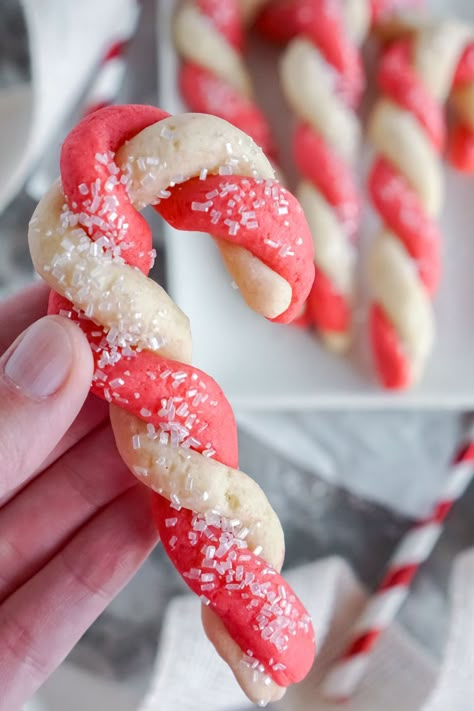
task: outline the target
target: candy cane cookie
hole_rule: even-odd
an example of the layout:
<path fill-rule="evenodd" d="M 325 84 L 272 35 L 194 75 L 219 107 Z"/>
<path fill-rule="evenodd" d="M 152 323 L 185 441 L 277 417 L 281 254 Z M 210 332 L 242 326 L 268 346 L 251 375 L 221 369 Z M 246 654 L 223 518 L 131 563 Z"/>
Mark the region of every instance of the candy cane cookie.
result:
<path fill-rule="evenodd" d="M 305 2 L 306 14 L 304 28 L 288 45 L 281 62 L 281 78 L 284 95 L 297 118 L 293 147 L 295 163 L 302 180 L 296 191 L 313 235 L 316 277 L 307 305 L 308 316 L 327 346 L 336 351 L 346 350 L 350 342 L 355 260 L 354 240 L 359 226 L 360 210 L 358 192 L 354 175 L 354 167 L 360 143 L 360 124 L 355 112 L 364 86 L 363 70 L 359 50 L 369 26 L 368 3 L 354 0 L 343 3 L 332 0 Z"/>
<path fill-rule="evenodd" d="M 174 34 L 176 47 L 182 59 L 179 75 L 179 88 L 189 110 L 219 116 L 245 132 L 261 147 L 267 156 L 276 157 L 268 122 L 253 98 L 250 78 L 242 58 L 245 27 L 262 4 L 262 0 L 187 0 L 179 9 L 175 17 Z"/>
<path fill-rule="evenodd" d="M 290 42 L 283 58 L 281 69 L 282 87 L 288 102 L 298 120 L 294 141 L 294 157 L 296 166 L 302 178 L 297 194 L 304 208 L 313 235 L 317 277 L 308 301 L 306 316 L 318 329 L 326 345 L 337 351 L 344 351 L 350 345 L 355 275 L 355 241 L 360 223 L 360 202 L 355 174 L 355 165 L 361 141 L 361 128 L 356 112 L 364 86 L 364 79 L 360 49 L 370 29 L 381 31 L 397 27 L 403 16 L 402 11 L 413 5 L 414 0 L 285 0 L 277 0 L 266 7 L 258 19 L 259 30 L 276 42 Z"/>
<path fill-rule="evenodd" d="M 371 342 L 380 382 L 387 388 L 405 388 L 420 378 L 433 345 L 435 328 L 432 301 L 440 276 L 440 238 L 436 221 L 442 207 L 443 191 L 440 153 L 444 145 L 445 125 L 443 106 L 450 92 L 457 65 L 470 39 L 470 29 L 461 23 L 447 22 L 423 29 L 413 37 L 396 41 L 387 49 L 380 66 L 379 83 L 383 96 L 376 104 L 369 125 L 369 136 L 378 154 L 369 175 L 369 191 L 374 205 L 384 224 L 384 229 L 375 240 L 369 252 L 368 265 L 369 279 L 374 299 L 370 315 Z"/>
<path fill-rule="evenodd" d="M 149 203 L 176 228 L 210 232 L 248 305 L 275 322 L 287 322 L 300 310 L 314 278 L 311 237 L 301 208 L 295 198 L 275 181 L 269 161 L 248 136 L 221 119 L 194 113 L 174 117 L 150 106 L 108 107 L 87 117 L 68 135 L 61 152 L 61 176 L 37 206 L 30 225 L 29 242 L 35 268 L 51 287 L 50 311 L 75 320 L 89 339 L 95 362 L 92 392 L 110 402 L 110 415 L 119 453 L 138 479 L 153 490 L 153 513 L 165 551 L 189 587 L 202 599 L 204 629 L 251 700 L 262 704 L 282 696 L 287 686 L 304 678 L 314 658 L 314 635 L 311 621 L 302 604 L 279 573 L 285 555 L 281 525 L 259 486 L 238 468 L 236 425 L 232 411 L 219 386 L 207 375 L 191 366 L 191 339 L 188 320 L 161 287 L 147 277 L 153 257 L 150 229 L 138 211 Z"/>

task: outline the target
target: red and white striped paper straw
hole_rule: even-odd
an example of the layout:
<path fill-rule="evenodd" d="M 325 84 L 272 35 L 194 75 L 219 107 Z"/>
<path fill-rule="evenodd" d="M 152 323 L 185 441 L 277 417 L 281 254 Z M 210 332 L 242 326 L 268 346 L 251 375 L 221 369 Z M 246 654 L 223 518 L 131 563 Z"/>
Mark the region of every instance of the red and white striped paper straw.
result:
<path fill-rule="evenodd" d="M 386 573 L 378 589 L 370 598 L 363 612 L 354 625 L 350 642 L 340 658 L 330 670 L 323 683 L 323 693 L 326 699 L 335 702 L 343 702 L 352 697 L 363 677 L 370 662 L 372 652 L 379 638 L 392 622 L 409 593 L 409 587 L 419 568 L 429 557 L 443 530 L 443 523 L 453 504 L 462 496 L 474 474 L 474 438 L 461 447 L 452 461 L 450 468 L 439 497 L 429 516 L 416 522 L 403 537 L 397 546 L 388 564 Z"/>

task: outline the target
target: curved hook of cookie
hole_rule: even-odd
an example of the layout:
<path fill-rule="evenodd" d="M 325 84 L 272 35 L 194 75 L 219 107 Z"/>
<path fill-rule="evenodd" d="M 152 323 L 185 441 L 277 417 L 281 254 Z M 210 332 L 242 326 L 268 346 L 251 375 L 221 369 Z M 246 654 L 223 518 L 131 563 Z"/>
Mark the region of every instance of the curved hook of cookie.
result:
<path fill-rule="evenodd" d="M 30 225 L 29 242 L 35 267 L 53 289 L 49 310 L 76 320 L 89 338 L 95 362 L 93 392 L 111 402 L 111 419 L 119 451 L 136 476 L 155 491 L 153 510 L 164 548 L 187 584 L 205 602 L 204 627 L 221 655 L 227 660 L 248 696 L 261 703 L 281 697 L 284 687 L 304 677 L 314 658 L 314 635 L 311 622 L 300 601 L 279 574 L 284 554 L 283 534 L 277 518 L 259 487 L 237 467 L 237 432 L 232 411 L 219 386 L 204 373 L 190 366 L 191 340 L 188 320 L 162 289 L 147 278 L 153 256 L 150 231 L 137 210 L 149 203 L 180 229 L 211 231 L 232 263 L 233 275 L 248 301 L 270 319 L 287 322 L 306 299 L 313 276 L 311 237 L 297 201 L 274 181 L 268 161 L 247 136 L 220 119 L 201 115 L 173 117 L 150 107 L 131 106 L 107 108 L 85 119 L 65 141 L 61 159 L 62 183 L 56 183 L 38 206 Z M 261 279 L 266 288 L 257 290 Z"/>

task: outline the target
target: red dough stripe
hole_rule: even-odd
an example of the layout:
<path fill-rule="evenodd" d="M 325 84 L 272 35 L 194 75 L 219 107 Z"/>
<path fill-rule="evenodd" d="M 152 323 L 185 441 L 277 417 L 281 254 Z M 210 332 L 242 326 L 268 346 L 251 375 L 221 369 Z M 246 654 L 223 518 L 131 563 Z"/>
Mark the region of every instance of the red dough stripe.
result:
<path fill-rule="evenodd" d="M 268 123 L 261 111 L 253 101 L 242 95 L 220 77 L 194 63 L 187 62 L 180 68 L 179 79 L 180 91 L 193 111 L 201 113 L 208 113 L 218 116 L 239 128 L 252 138 L 262 149 L 268 158 L 273 158 L 276 154 Z"/>
<path fill-rule="evenodd" d="M 203 516 L 181 508 L 176 496 L 172 504 L 158 494 L 154 494 L 153 513 L 163 544 L 175 566 L 191 589 L 203 596 L 219 616 L 251 666 L 257 661 L 258 669 L 283 686 L 303 678 L 311 666 L 314 656 L 314 633 L 308 616 L 301 603 L 281 576 L 264 562 L 257 551 L 249 551 L 245 540 L 248 533 L 234 522 L 221 519 L 211 512 Z M 62 314 L 76 321 L 88 337 L 95 362 L 92 392 L 147 422 L 148 437 L 170 447 L 189 448 L 234 468 L 238 466 L 237 433 L 233 412 L 221 389 L 209 376 L 193 367 L 147 351 L 140 351 L 120 343 L 120 334 L 107 333 L 59 294 L 51 291 L 49 312 Z M 114 154 L 122 144 L 143 129 L 165 118 L 167 114 L 150 106 L 109 107 L 85 118 L 67 137 L 61 155 L 61 175 L 68 205 L 92 240 L 106 240 L 108 248 L 122 246 L 121 257 L 147 274 L 150 266 L 151 235 L 147 224 L 130 204 L 126 186 L 114 161 Z M 214 229 L 207 211 L 193 208 L 193 203 L 213 199 L 216 209 L 230 209 L 230 218 L 240 219 L 241 243 L 276 266 L 291 279 L 295 297 L 290 309 L 301 309 L 310 287 L 313 270 L 308 229 L 296 200 L 275 182 L 237 177 L 210 176 L 203 180 L 191 180 L 172 189 L 170 198 L 156 207 L 191 229 Z M 245 191 L 240 200 L 244 211 L 227 204 L 234 190 L 220 185 L 232 181 Z M 288 241 L 279 245 L 279 256 L 275 257 L 265 239 L 269 236 Z M 113 199 L 115 218 L 106 223 L 107 207 Z M 208 198 L 206 193 L 223 189 L 226 194 Z M 252 205 L 256 201 L 263 203 L 258 208 Z M 187 221 L 186 210 L 193 218 Z"/>
<path fill-rule="evenodd" d="M 459 171 L 468 174 L 474 173 L 474 131 L 470 126 L 465 125 L 462 121 L 454 124 L 450 138 L 448 150 L 448 159 L 453 166 Z M 466 47 L 457 68 L 454 79 L 453 85 L 455 89 L 461 89 L 474 82 L 474 41 Z"/>
<path fill-rule="evenodd" d="M 306 21 L 302 31 L 321 51 L 329 64 L 333 66 L 339 76 L 338 82 L 342 93 L 346 98 L 347 103 L 352 106 L 358 103 L 362 94 L 365 83 L 361 60 L 357 49 L 348 39 L 345 22 L 340 5 L 330 0 L 315 0 L 307 4 Z M 303 16 L 302 9 L 299 16 Z"/>
<path fill-rule="evenodd" d="M 274 159 L 276 154 L 269 125 L 253 98 L 243 95 L 219 75 L 218 71 L 213 72 L 184 58 L 180 68 L 178 81 L 181 92 L 188 107 L 191 111 L 211 114 L 222 118 L 249 135 L 263 150 L 269 158 Z M 197 7 L 213 26 L 237 52 L 243 53 L 243 29 L 241 11 L 238 0 L 195 0 Z M 218 67 L 219 58 L 215 57 L 215 62 Z"/>
<path fill-rule="evenodd" d="M 316 267 L 314 284 L 307 302 L 307 310 L 311 318 L 311 322 L 319 329 L 323 331 L 344 333 L 349 330 L 351 322 L 351 314 L 347 301 L 335 288 L 331 280 L 327 277 L 325 273 Z"/>
<path fill-rule="evenodd" d="M 401 348 L 397 332 L 379 305 L 375 304 L 370 310 L 370 328 L 371 340 L 373 345 L 376 368 L 381 382 L 386 389 L 402 389 L 408 386 L 411 379 L 408 362 Z"/>
<path fill-rule="evenodd" d="M 235 0 L 196 0 L 196 3 L 201 12 L 208 18 L 217 30 L 235 49 L 240 50 L 242 49 L 244 39 L 243 35 L 239 5 Z"/>
<path fill-rule="evenodd" d="M 349 105 L 356 105 L 360 99 L 365 83 L 362 65 L 358 51 L 348 40 L 340 4 L 329 0 L 283 0 L 269 5 L 259 17 L 258 24 L 260 31 L 274 41 L 284 43 L 298 36 L 305 36 L 319 48 L 328 63 L 332 65 L 337 72 L 339 88 Z"/>
<path fill-rule="evenodd" d="M 104 188 L 109 180 L 113 183 L 113 196 L 117 200 L 116 211 L 123 218 L 122 223 L 128 225 L 128 229 L 117 229 L 111 237 L 116 245 L 126 241 L 131 233 L 135 238 L 126 253 L 128 263 L 139 268 L 144 274 L 148 274 L 150 263 L 149 251 L 152 247 L 152 236 L 146 220 L 140 215 L 130 203 L 125 185 L 121 183 L 119 179 L 113 180 L 108 166 L 113 163 L 113 156 L 122 144 L 145 128 L 169 116 L 166 112 L 151 106 L 129 105 L 107 107 L 87 116 L 71 131 L 63 145 L 60 160 L 60 166 L 63 186 L 69 208 L 86 216 L 90 215 L 90 226 L 87 230 L 90 237 L 95 240 L 103 234 L 104 223 L 101 217 L 99 208 L 95 208 L 94 201 L 103 204 L 103 199 L 112 193 Z M 87 194 L 83 194 L 82 190 L 87 190 Z"/>
<path fill-rule="evenodd" d="M 301 122 L 295 131 L 293 147 L 295 163 L 297 168 L 301 175 L 318 188 L 335 210 L 349 235 L 353 235 L 356 231 L 360 218 L 361 206 L 353 175 L 350 169 L 347 165 L 311 126 Z"/>
<path fill-rule="evenodd" d="M 272 320 L 286 324 L 294 319 L 301 309 L 303 301 L 300 294 L 308 294 L 314 279 L 314 270 L 307 267 L 312 259 L 312 239 L 301 208 L 293 195 L 273 180 L 258 180 L 233 176 L 226 178 L 219 176 L 208 176 L 205 180 L 193 179 L 175 187 L 171 192 L 171 196 L 159 204 L 156 208 L 164 218 L 177 229 L 207 232 L 218 238 L 248 249 L 271 269 L 278 273 L 292 285 L 293 293 L 292 302 L 285 312 Z M 291 215 L 291 223 L 286 218 Z"/>
<path fill-rule="evenodd" d="M 474 80 L 474 42 L 468 45 L 465 49 L 456 70 L 453 83 L 454 88 L 459 88 L 464 85 L 470 83 Z"/>
<path fill-rule="evenodd" d="M 441 237 L 436 223 L 427 216 L 416 193 L 412 190 L 405 178 L 383 158 L 379 158 L 375 162 L 370 173 L 368 186 L 371 198 L 376 209 L 382 216 L 387 227 L 401 240 L 410 256 L 414 259 L 421 279 L 429 293 L 433 294 L 437 289 L 440 278 L 440 243 Z"/>
<path fill-rule="evenodd" d="M 259 556 L 249 550 L 239 536 L 242 530 L 238 523 L 223 532 L 218 515 L 200 516 L 184 509 L 178 512 L 162 497 L 154 499 L 154 510 L 162 542 L 168 555 L 190 588 L 219 615 L 229 633 L 243 651 L 251 650 L 250 664 L 258 660 L 276 683 L 284 687 L 302 680 L 310 669 L 314 653 L 313 633 L 310 620 L 302 604 L 283 578 Z M 295 635 L 299 639 L 297 644 L 290 643 Z"/>
<path fill-rule="evenodd" d="M 411 65 L 411 57 L 413 44 L 411 39 L 396 41 L 385 51 L 382 58 L 378 75 L 378 84 L 381 91 L 399 105 L 415 116 L 424 129 L 437 151 L 442 151 L 445 143 L 445 123 L 443 109 L 433 98 L 427 89 L 420 81 Z"/>
<path fill-rule="evenodd" d="M 468 174 L 474 173 L 474 131 L 462 124 L 458 124 L 454 128 L 450 137 L 450 143 L 448 153 L 449 162 L 459 171 Z"/>

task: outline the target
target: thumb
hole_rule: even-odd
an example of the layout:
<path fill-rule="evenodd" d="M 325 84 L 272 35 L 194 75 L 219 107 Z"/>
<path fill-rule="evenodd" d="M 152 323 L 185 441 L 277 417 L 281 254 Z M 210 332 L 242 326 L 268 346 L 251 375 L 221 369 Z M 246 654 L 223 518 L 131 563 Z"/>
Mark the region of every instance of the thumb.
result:
<path fill-rule="evenodd" d="M 20 335 L 0 360 L 0 501 L 21 486 L 41 464 L 69 427 L 78 413 L 88 393 L 93 370 L 92 356 L 86 337 L 76 325 L 67 319 L 56 316 L 48 316 L 36 322 Z"/>

